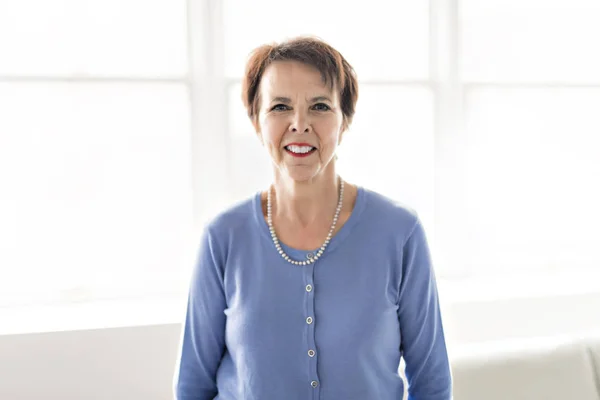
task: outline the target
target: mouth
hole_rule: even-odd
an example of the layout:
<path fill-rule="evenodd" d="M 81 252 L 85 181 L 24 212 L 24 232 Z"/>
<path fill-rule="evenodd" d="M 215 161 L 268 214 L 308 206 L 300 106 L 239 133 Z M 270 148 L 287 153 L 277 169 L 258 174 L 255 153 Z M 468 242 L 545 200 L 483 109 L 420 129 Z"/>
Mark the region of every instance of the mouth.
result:
<path fill-rule="evenodd" d="M 311 146 L 307 144 L 291 144 L 284 147 L 287 153 L 295 157 L 306 157 L 310 155 L 316 151 L 318 149 L 315 147 Z"/>

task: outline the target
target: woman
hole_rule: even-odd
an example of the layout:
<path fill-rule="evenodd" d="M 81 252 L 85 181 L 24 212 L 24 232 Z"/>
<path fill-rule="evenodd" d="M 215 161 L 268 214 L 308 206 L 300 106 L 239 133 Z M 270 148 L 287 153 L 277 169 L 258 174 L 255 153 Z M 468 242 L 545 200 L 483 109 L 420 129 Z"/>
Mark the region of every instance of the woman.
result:
<path fill-rule="evenodd" d="M 249 58 L 243 85 L 243 100 L 258 137 L 270 155 L 274 168 L 273 186 L 223 212 L 206 227 L 191 285 L 176 381 L 177 399 L 262 400 L 402 400 L 405 385 L 398 373 L 400 357 L 405 358 L 409 400 L 445 400 L 451 398 L 451 378 L 433 270 L 423 227 L 415 213 L 368 189 L 345 182 L 336 174 L 336 150 L 351 122 L 358 96 L 357 79 L 351 66 L 334 48 L 314 38 L 297 38 L 280 44 L 258 47 Z"/>

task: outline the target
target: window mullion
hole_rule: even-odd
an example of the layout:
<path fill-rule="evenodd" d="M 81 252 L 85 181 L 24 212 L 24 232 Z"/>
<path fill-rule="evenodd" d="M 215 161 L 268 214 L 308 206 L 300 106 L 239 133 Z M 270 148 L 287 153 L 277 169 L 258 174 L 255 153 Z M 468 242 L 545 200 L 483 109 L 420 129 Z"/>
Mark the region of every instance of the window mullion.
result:
<path fill-rule="evenodd" d="M 464 179 L 465 175 L 465 148 L 466 140 L 464 127 L 463 90 L 460 74 L 460 45 L 459 0 L 430 0 L 430 78 L 435 91 L 434 117 L 435 121 L 435 208 L 434 255 L 442 277 L 456 277 L 469 273 L 464 257 L 465 252 L 463 239 L 465 232 L 461 231 L 466 214 L 464 197 L 465 191 Z"/>
<path fill-rule="evenodd" d="M 227 116 L 225 85 L 223 75 L 222 29 L 221 2 L 216 0 L 187 0 L 188 14 L 188 39 L 191 118 L 194 209 L 194 225 L 197 230 L 231 198 L 228 188 L 229 174 L 228 140 L 225 123 Z"/>

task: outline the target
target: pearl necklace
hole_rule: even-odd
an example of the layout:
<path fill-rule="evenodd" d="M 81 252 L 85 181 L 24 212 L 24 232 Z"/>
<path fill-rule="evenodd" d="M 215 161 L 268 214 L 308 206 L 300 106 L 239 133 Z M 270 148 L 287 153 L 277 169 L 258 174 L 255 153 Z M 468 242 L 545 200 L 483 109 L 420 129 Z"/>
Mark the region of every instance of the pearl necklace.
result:
<path fill-rule="evenodd" d="M 267 217 L 269 229 L 274 243 L 277 250 L 282 257 L 291 264 L 305 266 L 313 263 L 320 258 L 328 245 L 331 239 L 337 223 L 341 210 L 343 202 L 344 182 L 340 177 L 340 184 L 338 204 L 336 210 L 331 228 L 325 241 L 315 256 L 307 261 L 297 261 L 290 258 L 281 247 L 273 226 L 272 219 L 271 194 L 271 188 L 269 188 L 267 196 Z"/>

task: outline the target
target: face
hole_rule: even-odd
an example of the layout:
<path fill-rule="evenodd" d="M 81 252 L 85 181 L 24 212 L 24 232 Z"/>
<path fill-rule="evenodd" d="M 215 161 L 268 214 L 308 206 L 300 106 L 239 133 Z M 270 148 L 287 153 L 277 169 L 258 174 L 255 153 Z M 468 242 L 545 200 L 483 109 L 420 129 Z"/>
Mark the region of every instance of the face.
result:
<path fill-rule="evenodd" d="M 259 88 L 261 101 L 256 129 L 263 144 L 267 149 L 277 170 L 297 181 L 309 181 L 324 173 L 330 166 L 341 138 L 343 117 L 336 88 L 329 88 L 322 80 L 320 72 L 313 67 L 297 62 L 274 62 L 265 70 Z"/>

